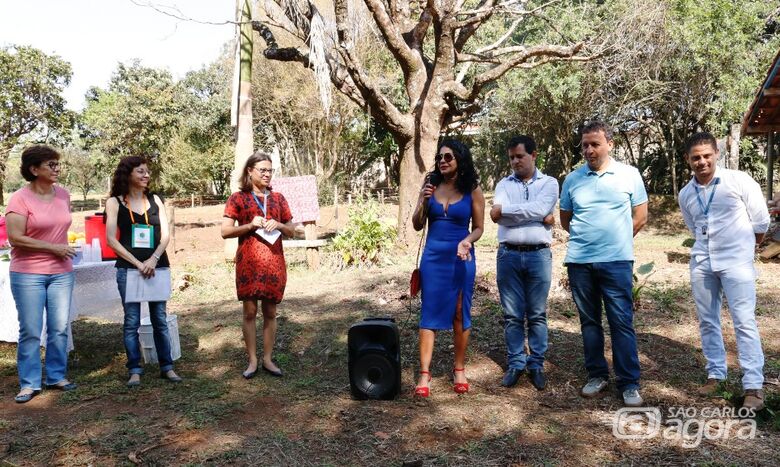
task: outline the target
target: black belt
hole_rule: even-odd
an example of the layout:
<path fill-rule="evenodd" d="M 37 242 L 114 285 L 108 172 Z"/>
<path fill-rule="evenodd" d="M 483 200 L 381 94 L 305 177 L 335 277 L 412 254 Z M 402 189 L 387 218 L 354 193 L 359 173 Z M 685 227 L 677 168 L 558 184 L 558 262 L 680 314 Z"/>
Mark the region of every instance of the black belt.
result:
<path fill-rule="evenodd" d="M 501 243 L 501 245 L 510 250 L 525 252 L 535 251 L 547 248 L 549 248 L 550 244 L 517 244 Z"/>

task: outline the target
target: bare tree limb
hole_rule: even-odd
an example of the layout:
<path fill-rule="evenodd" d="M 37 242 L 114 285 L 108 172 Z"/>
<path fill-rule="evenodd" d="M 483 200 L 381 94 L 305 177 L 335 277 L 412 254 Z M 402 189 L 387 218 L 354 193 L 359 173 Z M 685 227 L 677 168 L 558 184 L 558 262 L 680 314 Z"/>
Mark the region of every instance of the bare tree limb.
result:
<path fill-rule="evenodd" d="M 216 26 L 232 24 L 240 25 L 243 23 L 231 20 L 219 21 L 219 22 L 199 20 L 184 15 L 179 8 L 174 5 L 164 5 L 152 3 L 151 1 L 129 0 L 129 1 L 137 6 L 149 8 L 159 13 L 179 20 L 184 21 L 207 25 L 218 25 Z"/>
<path fill-rule="evenodd" d="M 363 70 L 359 60 L 354 53 L 350 44 L 352 43 L 346 0 L 334 0 L 334 6 L 338 39 L 335 48 L 344 61 L 344 66 L 352 81 L 365 102 L 365 107 L 375 118 L 392 131 L 405 134 L 410 133 L 412 126 L 412 118 L 400 112 L 398 108 L 386 98 L 376 85 L 372 82 Z"/>
<path fill-rule="evenodd" d="M 380 0 L 363 0 L 372 14 L 389 50 L 403 68 L 413 70 L 421 66 L 421 62 L 417 60 L 410 49 L 397 25 L 390 16 Z"/>
<path fill-rule="evenodd" d="M 459 29 L 457 37 L 454 42 L 455 51 L 460 51 L 481 25 L 483 21 L 488 19 L 493 13 L 493 7 L 497 0 L 481 0 L 477 10 L 485 9 L 475 16 L 463 22 L 456 22 L 454 26 L 455 30 Z M 513 2 L 517 0 L 509 0 Z"/>

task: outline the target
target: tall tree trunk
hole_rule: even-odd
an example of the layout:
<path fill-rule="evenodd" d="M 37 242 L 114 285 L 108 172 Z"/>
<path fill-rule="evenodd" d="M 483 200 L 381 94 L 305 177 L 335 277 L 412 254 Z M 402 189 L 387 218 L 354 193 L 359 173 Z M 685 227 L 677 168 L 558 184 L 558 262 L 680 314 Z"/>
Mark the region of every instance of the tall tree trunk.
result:
<path fill-rule="evenodd" d="M 242 174 L 242 170 L 247 159 L 254 152 L 251 85 L 253 40 L 253 30 L 251 26 L 251 6 L 249 0 L 238 0 L 243 4 L 241 8 L 241 23 L 239 35 L 239 52 L 240 56 L 239 79 L 239 93 L 237 127 L 237 139 L 235 148 L 234 167 L 231 179 L 231 193 L 239 190 L 239 179 Z M 225 259 L 229 261 L 234 260 L 238 245 L 238 238 L 225 239 L 224 250 Z"/>
<path fill-rule="evenodd" d="M 410 245 L 417 241 L 419 233 L 415 232 L 411 221 L 411 217 L 417 204 L 419 193 L 425 174 L 433 167 L 439 136 L 439 128 L 435 132 L 419 133 L 412 139 L 398 144 L 401 152 L 398 221 L 398 243 L 402 245 Z"/>
<path fill-rule="evenodd" d="M 243 23 L 240 27 L 240 52 L 240 68 L 237 139 L 235 150 L 234 167 L 231 187 L 232 191 L 238 191 L 238 180 L 241 175 L 241 171 L 247 159 L 254 152 L 253 141 L 252 102 L 251 87 L 253 41 L 253 31 L 251 27 L 251 6 L 249 0 L 243 0 L 241 19 Z"/>

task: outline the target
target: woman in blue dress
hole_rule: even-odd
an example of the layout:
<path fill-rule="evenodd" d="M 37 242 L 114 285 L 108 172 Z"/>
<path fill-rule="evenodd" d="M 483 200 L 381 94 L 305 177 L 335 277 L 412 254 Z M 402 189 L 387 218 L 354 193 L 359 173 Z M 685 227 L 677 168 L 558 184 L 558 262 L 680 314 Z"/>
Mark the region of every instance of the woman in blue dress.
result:
<path fill-rule="evenodd" d="M 420 359 L 420 375 L 414 394 L 428 398 L 430 391 L 430 367 L 436 331 L 453 329 L 454 333 L 454 391 L 459 394 L 468 392 L 469 386 L 465 373 L 465 357 L 471 323 L 470 314 L 476 270 L 473 243 L 479 239 L 483 232 L 484 208 L 484 197 L 479 185 L 470 150 L 458 140 L 449 139 L 441 142 L 435 159 L 436 165 L 433 171 L 429 173 L 421 190 L 413 217 L 414 228 L 419 231 L 428 223 L 426 242 L 420 265 L 422 292 L 422 308 L 419 333 Z"/>

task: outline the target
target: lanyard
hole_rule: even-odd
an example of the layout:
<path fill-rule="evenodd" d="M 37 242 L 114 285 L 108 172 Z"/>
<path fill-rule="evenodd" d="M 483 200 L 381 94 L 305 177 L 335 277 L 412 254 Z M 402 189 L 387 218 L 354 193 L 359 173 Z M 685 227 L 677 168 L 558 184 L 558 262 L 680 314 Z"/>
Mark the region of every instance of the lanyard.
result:
<path fill-rule="evenodd" d="M 128 209 L 131 220 L 131 224 L 135 224 L 135 223 L 132 206 L 127 196 L 126 195 L 124 199 Z M 148 215 L 148 211 L 146 207 L 146 203 L 145 198 L 141 201 L 143 202 L 144 212 L 144 216 L 146 224 L 146 225 L 150 225 L 149 222 Z"/>
<path fill-rule="evenodd" d="M 270 194 L 266 191 L 264 195 L 264 201 L 262 205 L 260 203 L 258 198 L 254 192 L 251 192 L 252 195 L 256 203 L 263 214 L 263 217 L 267 219 L 267 205 L 266 205 L 269 195 Z"/>
<path fill-rule="evenodd" d="M 720 180 L 721 179 L 717 178 L 713 181 L 713 187 L 708 200 L 706 206 L 705 206 L 699 193 L 700 191 L 698 187 L 694 183 L 694 186 L 698 203 L 704 216 L 707 217 L 712 202 L 714 197 L 715 192 Z"/>

